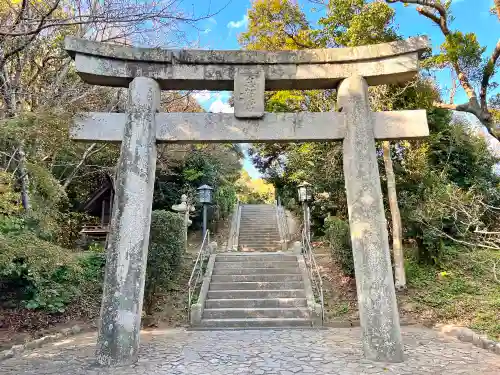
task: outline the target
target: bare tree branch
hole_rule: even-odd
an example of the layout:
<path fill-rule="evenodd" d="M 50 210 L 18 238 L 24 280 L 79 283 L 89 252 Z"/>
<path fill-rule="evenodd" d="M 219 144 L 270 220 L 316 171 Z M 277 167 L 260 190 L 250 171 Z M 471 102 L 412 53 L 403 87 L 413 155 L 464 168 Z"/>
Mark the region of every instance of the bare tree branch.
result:
<path fill-rule="evenodd" d="M 41 27 L 44 25 L 46 19 L 50 17 L 57 8 L 59 6 L 60 0 L 56 0 L 53 6 L 46 14 L 41 17 L 37 28 L 35 33 L 29 34 L 20 34 L 23 35 L 32 35 L 27 41 L 8 53 L 5 53 L 3 57 L 0 61 L 0 68 L 4 65 L 8 58 L 18 53 L 23 50 L 36 38 L 38 34 L 42 29 Z M 0 32 L 0 35 L 5 36 L 5 35 Z"/>
<path fill-rule="evenodd" d="M 457 79 L 469 98 L 469 102 L 465 104 L 457 105 L 442 103 L 435 103 L 436 107 L 451 109 L 472 113 L 486 126 L 491 136 L 500 139 L 495 133 L 491 123 L 492 116 L 488 109 L 487 98 L 487 93 L 490 80 L 495 70 L 496 62 L 500 55 L 500 39 L 483 72 L 483 76 L 480 91 L 479 99 L 474 88 L 470 82 L 470 78 L 465 70 L 460 67 L 457 61 L 450 61 L 450 65 L 457 75 Z M 412 4 L 417 5 L 417 12 L 429 19 L 438 26 L 445 37 L 451 34 L 448 25 L 448 14 L 447 10 L 441 1 L 433 0 L 384 0 L 388 3 L 393 3 Z M 500 0 L 495 0 L 496 6 L 500 16 Z"/>
<path fill-rule="evenodd" d="M 450 90 L 449 99 L 449 104 L 453 104 L 457 89 L 457 86 L 456 79 L 453 73 L 455 72 L 452 70 L 451 69 L 451 74 L 452 86 Z"/>
<path fill-rule="evenodd" d="M 96 145 L 96 143 L 92 143 L 85 151 L 82 157 L 79 162 L 75 167 L 68 177 L 66 179 L 62 186 L 62 187 L 65 191 L 69 185 L 72 181 L 73 179 L 76 175 L 79 169 L 85 162 L 87 158 Z"/>

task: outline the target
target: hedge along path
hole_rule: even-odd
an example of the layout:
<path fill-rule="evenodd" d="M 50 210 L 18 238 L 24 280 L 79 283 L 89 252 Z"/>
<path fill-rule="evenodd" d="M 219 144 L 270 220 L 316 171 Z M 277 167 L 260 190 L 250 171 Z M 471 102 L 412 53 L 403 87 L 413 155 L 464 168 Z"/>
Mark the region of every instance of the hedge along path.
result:
<path fill-rule="evenodd" d="M 103 365 L 123 365 L 137 362 L 139 337 L 156 159 L 156 143 L 256 142 L 343 141 L 343 154 L 351 237 L 354 259 L 364 354 L 369 359 L 392 362 L 403 362 L 403 348 L 393 280 L 375 145 L 375 140 L 404 139 L 428 136 L 426 111 L 370 112 L 367 86 L 403 82 L 414 77 L 418 71 L 418 54 L 430 47 L 427 38 L 419 37 L 403 41 L 352 48 L 273 52 L 251 51 L 224 51 L 172 50 L 132 48 L 70 38 L 66 38 L 66 50 L 74 58 L 77 72 L 84 81 L 91 84 L 129 88 L 128 106 L 125 114 L 88 113 L 77 116 L 71 135 L 74 140 L 122 142 L 113 210 L 97 348 L 97 360 Z M 175 114 L 159 113 L 160 90 L 234 90 L 235 114 L 189 113 Z M 338 91 L 338 112 L 320 113 L 287 113 L 273 114 L 264 112 L 264 90 L 297 89 L 334 89 Z"/>

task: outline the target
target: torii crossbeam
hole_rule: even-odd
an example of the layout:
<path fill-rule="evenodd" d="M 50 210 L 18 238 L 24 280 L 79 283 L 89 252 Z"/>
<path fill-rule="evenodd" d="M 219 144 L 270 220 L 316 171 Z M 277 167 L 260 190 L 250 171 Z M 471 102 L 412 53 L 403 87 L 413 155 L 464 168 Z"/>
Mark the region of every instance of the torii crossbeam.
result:
<path fill-rule="evenodd" d="M 351 238 L 355 267 L 363 346 L 366 358 L 394 362 L 403 361 L 403 348 L 392 272 L 386 223 L 374 140 L 405 139 L 428 136 L 428 129 L 425 111 L 372 112 L 369 107 L 368 86 L 403 82 L 413 78 L 418 73 L 418 54 L 429 47 L 427 38 L 420 37 L 391 43 L 348 48 L 274 52 L 178 50 L 132 48 L 71 38 L 66 38 L 66 49 L 75 60 L 77 72 L 84 81 L 91 84 L 130 88 L 126 113 L 89 113 L 78 115 L 70 134 L 74 140 L 87 141 L 122 142 L 107 258 L 106 271 L 96 356 L 101 364 L 128 364 L 137 360 L 156 161 L 156 143 L 254 142 L 343 141 L 343 159 Z M 338 88 L 338 112 L 314 113 L 264 113 L 264 90 L 299 89 L 329 89 Z M 189 113 L 158 113 L 161 90 L 234 90 L 235 114 Z"/>

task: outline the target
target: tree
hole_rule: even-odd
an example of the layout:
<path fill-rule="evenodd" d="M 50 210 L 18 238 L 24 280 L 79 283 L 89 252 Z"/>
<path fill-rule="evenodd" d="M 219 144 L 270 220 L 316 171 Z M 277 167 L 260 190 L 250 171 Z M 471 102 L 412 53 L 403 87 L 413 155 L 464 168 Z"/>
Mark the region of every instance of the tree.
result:
<path fill-rule="evenodd" d="M 59 0 L 8 0 L 0 3 L 0 121 L 18 118 L 19 123 L 32 122 L 34 118 L 49 118 L 60 126 L 59 131 L 65 134 L 66 141 L 61 145 L 68 145 L 67 129 L 73 113 L 90 109 L 113 111 L 126 95 L 120 96 L 121 90 L 87 85 L 79 79 L 72 68 L 71 59 L 63 49 L 64 37 L 70 35 L 98 41 L 125 44 L 145 44 L 156 47 L 158 34 L 165 36 L 162 43 L 174 44 L 178 41 L 166 37 L 176 34 L 170 32 L 180 24 L 194 25 L 198 21 L 214 14 L 209 12 L 199 15 L 189 14 L 180 8 L 181 0 L 143 1 L 122 0 L 110 1 L 80 0 L 63 1 Z M 39 154 L 46 153 L 41 157 L 44 162 L 57 160 L 58 154 L 37 144 L 30 148 L 29 144 L 34 142 L 20 137 L 13 146 L 19 179 L 22 199 L 25 209 L 29 208 L 29 166 L 33 159 L 33 149 Z M 64 188 L 68 187 L 90 156 L 107 149 L 91 145 L 70 147 L 65 154 L 72 154 L 79 160 L 64 158 L 68 163 L 64 169 Z M 64 124 L 59 118 L 68 120 Z M 54 149 L 61 152 L 61 146 Z"/>
<path fill-rule="evenodd" d="M 240 177 L 236 182 L 236 189 L 238 197 L 240 201 L 246 204 L 258 204 L 265 203 L 269 204 L 273 203 L 274 199 L 274 187 L 261 178 L 251 178 L 246 170 L 242 170 Z"/>
<path fill-rule="evenodd" d="M 247 32 L 242 34 L 240 40 L 246 48 L 291 49 L 330 47 L 348 47 L 393 41 L 399 38 L 393 26 L 394 11 L 384 2 L 369 2 L 365 0 L 332 0 L 328 3 L 326 16 L 320 19 L 319 23 L 322 29 L 312 30 L 298 5 L 292 2 L 272 2 L 260 0 L 253 3 L 253 7 L 249 12 L 249 23 Z M 325 145 L 305 144 L 297 147 L 286 145 L 260 145 L 250 149 L 254 161 L 259 168 L 266 171 L 275 184 L 281 185 L 288 179 L 288 183 L 297 184 L 301 178 L 313 181 L 319 190 L 332 186 L 324 179 L 324 175 L 314 177 L 303 168 L 296 172 L 288 167 L 294 159 L 300 166 L 304 167 L 300 160 L 306 160 L 312 166 L 319 162 L 306 155 L 311 150 L 316 148 L 339 161 L 340 145 Z M 330 90 L 316 91 L 292 91 L 280 92 L 267 96 L 266 106 L 268 111 L 327 111 L 332 109 L 336 94 Z M 388 194 L 393 225 L 394 258 L 397 271 L 397 286 L 404 287 L 404 269 L 400 231 L 401 225 L 390 152 L 384 152 L 383 157 L 386 165 Z M 287 153 L 287 166 L 284 168 L 280 158 L 283 153 Z M 339 173 L 329 172 L 326 175 L 339 177 Z M 377 110 L 387 109 L 377 102 Z M 330 171 L 331 167 L 322 163 L 325 169 Z M 389 95 L 390 90 L 379 91 Z M 339 167 L 335 161 L 330 164 Z M 340 182 L 336 179 L 333 186 Z"/>
<path fill-rule="evenodd" d="M 483 55 L 486 49 L 480 45 L 475 33 L 464 33 L 458 30 L 449 29 L 453 18 L 450 11 L 452 0 L 386 0 L 387 3 L 401 3 L 405 5 L 417 5 L 416 9 L 418 13 L 427 18 L 438 26 L 445 38 L 441 46 L 441 52 L 429 59 L 428 63 L 439 68 L 448 67 L 452 69 L 470 101 L 466 103 L 457 105 L 444 103 L 436 100 L 436 107 L 468 112 L 474 114 L 487 128 L 493 137 L 500 138 L 494 126 L 493 118 L 488 106 L 488 90 L 498 84 L 491 81 L 497 71 L 500 54 L 500 38 L 490 56 L 483 59 Z M 494 6 L 500 22 L 500 2 L 496 0 Z"/>
<path fill-rule="evenodd" d="M 393 247 L 393 253 L 395 268 L 395 286 L 397 290 L 404 289 L 406 286 L 406 279 L 404 267 L 404 257 L 402 243 L 402 225 L 397 196 L 396 184 L 391 155 L 390 142 L 384 140 L 382 143 L 385 172 L 387 179 L 387 188 L 389 205 L 391 214 Z"/>

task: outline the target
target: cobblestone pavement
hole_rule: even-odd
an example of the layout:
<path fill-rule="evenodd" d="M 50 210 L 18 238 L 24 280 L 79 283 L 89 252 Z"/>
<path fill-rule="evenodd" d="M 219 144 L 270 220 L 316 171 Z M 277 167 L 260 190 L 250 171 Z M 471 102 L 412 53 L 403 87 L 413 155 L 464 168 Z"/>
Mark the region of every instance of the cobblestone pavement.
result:
<path fill-rule="evenodd" d="M 360 329 L 301 330 L 187 331 L 180 329 L 158 330 L 144 333 L 142 341 L 140 359 L 137 365 L 113 369 L 97 367 L 94 361 L 95 334 L 84 334 L 53 343 L 0 363 L 0 373 L 9 375 L 18 374 L 67 374 L 71 375 L 88 374 L 124 375 L 141 374 L 190 374 L 194 375 L 261 374 L 291 375 L 296 374 L 340 374 L 344 375 L 379 374 L 467 374 L 500 375 L 500 356 L 458 341 L 450 337 L 441 337 L 435 332 L 424 328 L 406 327 L 404 333 L 406 360 L 400 364 L 388 364 L 371 362 L 363 359 L 359 337 Z"/>

